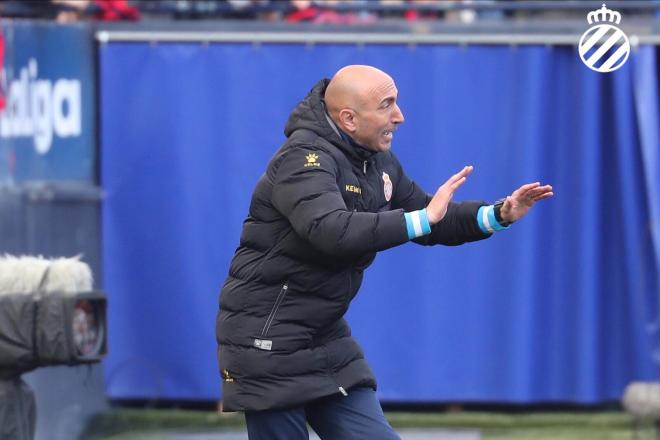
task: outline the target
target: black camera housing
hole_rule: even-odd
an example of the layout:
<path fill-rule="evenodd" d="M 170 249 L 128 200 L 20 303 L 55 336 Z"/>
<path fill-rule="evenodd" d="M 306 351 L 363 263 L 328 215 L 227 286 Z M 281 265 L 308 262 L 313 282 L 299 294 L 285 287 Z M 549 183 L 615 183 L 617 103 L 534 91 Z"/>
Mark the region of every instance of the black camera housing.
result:
<path fill-rule="evenodd" d="M 100 362 L 107 351 L 107 302 L 106 295 L 100 291 L 79 292 L 73 293 L 56 291 L 47 293 L 21 293 L 0 295 L 0 380 L 13 378 L 38 367 L 60 365 L 76 365 Z"/>

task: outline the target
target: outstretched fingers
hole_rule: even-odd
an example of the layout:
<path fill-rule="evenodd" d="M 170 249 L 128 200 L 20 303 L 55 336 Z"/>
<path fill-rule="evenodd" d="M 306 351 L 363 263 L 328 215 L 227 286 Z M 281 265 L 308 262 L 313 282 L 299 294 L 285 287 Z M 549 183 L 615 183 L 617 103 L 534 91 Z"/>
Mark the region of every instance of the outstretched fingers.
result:
<path fill-rule="evenodd" d="M 467 181 L 466 177 L 463 177 L 456 181 L 450 185 L 450 186 L 452 193 L 455 191 Z"/>
<path fill-rule="evenodd" d="M 519 188 L 513 192 L 512 196 L 517 197 L 526 197 L 529 192 L 539 187 L 540 187 L 540 182 L 533 182 L 535 183 L 531 183 L 523 185 Z"/>
<path fill-rule="evenodd" d="M 552 185 L 543 185 L 539 182 L 535 182 L 523 185 L 508 196 L 502 206 L 501 211 L 502 218 L 508 221 L 515 221 L 526 215 L 529 210 L 536 202 L 554 196 Z"/>
<path fill-rule="evenodd" d="M 536 200 L 540 197 L 546 198 L 552 195 L 552 190 L 553 192 L 552 186 L 548 185 L 544 185 L 546 186 L 541 186 L 534 188 L 530 190 L 526 193 L 526 196 L 534 200 Z"/>
<path fill-rule="evenodd" d="M 511 196 L 521 200 L 524 199 L 532 200 L 536 201 L 541 199 L 538 197 L 546 198 L 552 195 L 552 190 L 553 190 L 551 185 L 545 185 L 541 186 L 540 182 L 537 182 L 528 184 L 522 186 L 513 193 Z M 549 196 L 545 194 L 550 194 Z"/>
<path fill-rule="evenodd" d="M 555 194 L 551 191 L 540 194 L 534 197 L 533 200 L 535 202 L 552 197 Z"/>
<path fill-rule="evenodd" d="M 465 178 L 472 172 L 473 168 L 473 166 L 465 166 L 465 167 L 455 174 L 453 175 L 448 179 L 447 183 L 453 183 L 461 179 L 461 178 Z"/>
<path fill-rule="evenodd" d="M 450 177 L 445 184 L 449 186 L 453 192 L 458 188 L 465 183 L 467 176 L 473 171 L 473 166 L 465 166 L 462 170 L 455 174 Z"/>

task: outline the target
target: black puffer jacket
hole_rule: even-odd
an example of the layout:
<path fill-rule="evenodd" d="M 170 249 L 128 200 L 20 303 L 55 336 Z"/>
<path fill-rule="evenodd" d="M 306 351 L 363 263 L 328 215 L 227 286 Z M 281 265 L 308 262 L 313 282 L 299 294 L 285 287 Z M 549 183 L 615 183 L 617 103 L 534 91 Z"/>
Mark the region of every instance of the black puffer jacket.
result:
<path fill-rule="evenodd" d="M 223 404 L 225 410 L 261 410 L 294 406 L 359 385 L 376 387 L 375 379 L 343 316 L 361 284 L 364 269 L 370 265 L 377 252 L 405 243 L 408 239 L 404 213 L 424 208 L 431 198 L 405 175 L 396 157 L 390 152 L 372 153 L 343 140 L 327 119 L 322 100 L 328 80 L 321 80 L 291 114 L 285 130 L 288 139 L 272 159 L 254 191 L 237 250 L 221 293 L 217 327 L 219 365 L 223 380 Z M 419 243 L 455 245 L 488 237 L 478 227 L 476 213 L 482 202 L 450 203 L 446 217 L 432 228 L 431 234 L 415 240 Z"/>

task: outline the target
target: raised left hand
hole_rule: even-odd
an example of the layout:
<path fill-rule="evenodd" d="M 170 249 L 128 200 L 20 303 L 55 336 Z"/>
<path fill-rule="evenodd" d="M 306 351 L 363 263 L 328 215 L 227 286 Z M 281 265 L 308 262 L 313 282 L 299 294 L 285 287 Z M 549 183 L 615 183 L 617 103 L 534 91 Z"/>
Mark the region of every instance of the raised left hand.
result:
<path fill-rule="evenodd" d="M 500 213 L 502 220 L 509 222 L 513 222 L 518 220 L 523 217 L 536 202 L 553 196 L 553 190 L 551 185 L 547 185 L 541 186 L 540 182 L 536 182 L 523 185 L 506 198 L 501 208 Z"/>

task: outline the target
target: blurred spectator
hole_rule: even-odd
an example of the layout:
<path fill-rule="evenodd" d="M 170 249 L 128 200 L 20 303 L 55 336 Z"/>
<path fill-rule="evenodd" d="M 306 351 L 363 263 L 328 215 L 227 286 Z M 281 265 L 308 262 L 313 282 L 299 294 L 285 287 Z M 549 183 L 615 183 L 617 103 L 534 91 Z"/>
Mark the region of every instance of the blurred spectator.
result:
<path fill-rule="evenodd" d="M 56 14 L 55 20 L 60 23 L 65 23 L 77 21 L 81 19 L 84 13 L 90 6 L 90 0 L 82 0 L 78 1 L 74 0 L 52 0 L 52 4 L 61 8 Z"/>
<path fill-rule="evenodd" d="M 87 17 L 91 17 L 98 20 L 105 21 L 112 21 L 129 20 L 134 21 L 139 20 L 140 14 L 138 9 L 129 5 L 126 0 L 51 0 L 52 4 L 63 7 L 56 17 L 57 22 L 66 22 L 75 21 Z"/>
<path fill-rule="evenodd" d="M 466 8 L 450 11 L 448 11 L 445 17 L 448 21 L 455 21 L 465 23 L 471 23 L 475 21 L 477 17 L 477 14 L 475 10 Z M 474 0 L 461 0 L 460 3 L 466 4 L 466 5 L 474 3 Z"/>
<path fill-rule="evenodd" d="M 379 13 L 379 17 L 384 18 L 403 18 L 403 11 L 402 7 L 405 5 L 406 1 L 404 0 L 378 0 L 379 4 L 382 8 Z"/>
<path fill-rule="evenodd" d="M 258 20 L 273 21 L 281 19 L 282 13 L 288 6 L 288 0 L 273 1 L 269 0 L 138 0 L 133 0 L 133 4 L 140 9 L 146 19 L 155 19 L 170 18 L 187 20 L 220 18 L 221 19 Z"/>
<path fill-rule="evenodd" d="M 290 23 L 305 22 L 312 22 L 318 24 L 368 24 L 377 21 L 377 15 L 365 12 L 360 13 L 350 12 L 343 12 L 332 9 L 343 4 L 351 4 L 354 0 L 319 0 L 315 1 L 309 0 L 290 0 L 290 3 L 294 10 L 285 16 L 285 20 Z"/>
<path fill-rule="evenodd" d="M 438 19 L 442 14 L 438 11 L 429 11 L 431 10 L 424 11 L 416 9 L 409 9 L 404 13 L 405 18 L 410 21 L 414 21 L 422 19 Z M 422 5 L 434 5 L 438 1 L 432 0 L 409 0 L 409 4 Z"/>
<path fill-rule="evenodd" d="M 127 0 L 54 0 L 32 1 L 10 0 L 0 0 L 0 16 L 22 18 L 37 18 L 54 19 L 60 22 L 70 22 L 89 18 L 106 21 L 125 20 L 137 20 L 141 17 L 138 9 L 128 4 Z"/>
<path fill-rule="evenodd" d="M 50 18 L 54 18 L 55 14 L 54 13 L 55 8 L 48 1 L 44 2 L 29 2 L 14 0 L 0 0 L 0 17 L 33 18 L 43 17 Z"/>
<path fill-rule="evenodd" d="M 93 4 L 101 10 L 95 14 L 94 18 L 104 21 L 114 21 L 125 20 L 136 21 L 140 19 L 140 13 L 138 9 L 129 5 L 126 0 L 93 0 Z"/>
<path fill-rule="evenodd" d="M 294 11 L 286 15 L 285 20 L 291 23 L 310 21 L 314 20 L 320 13 L 320 9 L 313 4 L 311 0 L 290 0 L 290 4 L 294 7 Z"/>
<path fill-rule="evenodd" d="M 220 2 L 216 2 L 216 5 L 223 10 L 222 15 L 224 18 L 237 19 L 257 19 L 269 21 L 277 20 L 281 18 L 280 12 L 272 8 L 269 11 L 268 6 L 272 6 L 275 4 L 269 0 L 224 0 L 226 7 L 224 7 Z M 210 2 L 209 5 L 210 10 Z"/>
<path fill-rule="evenodd" d="M 61 22 L 67 22 L 90 18 L 100 20 L 138 20 L 142 15 L 147 19 L 232 19 L 272 21 L 283 20 L 290 23 L 305 23 L 350 25 L 371 24 L 382 18 L 412 21 L 427 20 L 444 20 L 452 22 L 472 23 L 477 20 L 502 19 L 584 19 L 584 8 L 577 7 L 573 2 L 565 7 L 550 8 L 546 6 L 538 6 L 532 1 L 527 1 L 523 7 L 518 7 L 516 2 L 505 0 L 0 0 L 0 16 L 24 18 L 45 18 L 56 19 Z M 660 13 L 651 4 L 649 8 L 640 8 L 639 14 L 649 16 Z"/>

